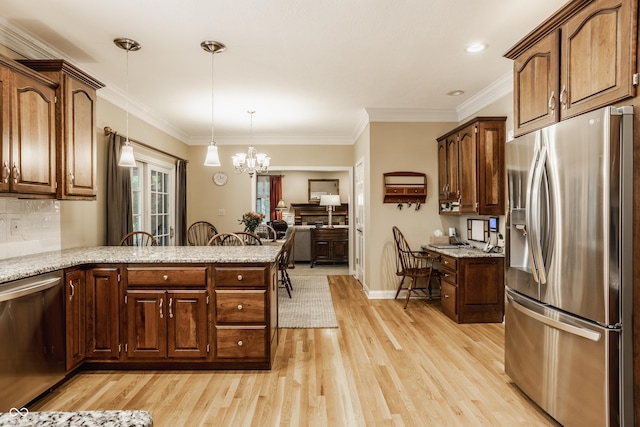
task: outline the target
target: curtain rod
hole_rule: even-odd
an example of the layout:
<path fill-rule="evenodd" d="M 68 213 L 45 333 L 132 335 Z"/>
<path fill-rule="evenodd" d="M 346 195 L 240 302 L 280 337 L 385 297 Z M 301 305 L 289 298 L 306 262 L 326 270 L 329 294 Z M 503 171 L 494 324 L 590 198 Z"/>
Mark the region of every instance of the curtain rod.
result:
<path fill-rule="evenodd" d="M 144 147 L 155 151 L 173 158 L 175 159 L 184 161 L 188 163 L 188 161 L 165 151 L 154 147 L 140 141 L 129 138 L 129 141 Z M 108 126 L 105 126 L 104 129 L 105 136 L 112 134 L 118 135 L 118 133 Z M 122 136 L 124 135 L 119 135 Z"/>

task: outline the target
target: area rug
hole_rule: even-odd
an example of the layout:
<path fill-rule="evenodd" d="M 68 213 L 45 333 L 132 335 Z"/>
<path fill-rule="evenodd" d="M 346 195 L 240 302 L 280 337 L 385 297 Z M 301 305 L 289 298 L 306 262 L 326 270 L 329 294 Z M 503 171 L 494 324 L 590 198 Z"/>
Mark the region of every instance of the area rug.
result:
<path fill-rule="evenodd" d="M 291 278 L 293 287 L 292 298 L 289 298 L 288 294 L 284 288 L 279 289 L 279 328 L 337 328 L 338 324 L 333 306 L 331 295 L 327 278 L 326 276 L 297 276 Z"/>

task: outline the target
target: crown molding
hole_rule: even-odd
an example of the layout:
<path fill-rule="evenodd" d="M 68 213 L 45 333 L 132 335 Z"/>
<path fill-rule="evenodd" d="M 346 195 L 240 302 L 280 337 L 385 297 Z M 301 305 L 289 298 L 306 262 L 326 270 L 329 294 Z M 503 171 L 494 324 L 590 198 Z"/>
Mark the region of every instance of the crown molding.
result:
<path fill-rule="evenodd" d="M 456 111 L 451 109 L 432 109 L 426 108 L 422 109 L 410 108 L 370 108 L 365 108 L 370 122 L 454 122 L 458 121 L 458 115 Z"/>
<path fill-rule="evenodd" d="M 513 73 L 509 72 L 501 77 L 461 104 L 456 108 L 458 120 L 460 122 L 476 113 L 480 110 L 508 94 L 513 92 Z"/>
<path fill-rule="evenodd" d="M 332 145 L 353 145 L 354 141 L 350 137 L 328 136 L 308 136 L 286 135 L 267 135 L 262 136 L 254 134 L 251 138 L 242 136 L 216 135 L 215 140 L 217 145 L 248 145 L 250 144 L 255 146 L 284 145 L 308 146 L 319 145 L 325 146 Z M 190 138 L 187 143 L 189 145 L 209 145 L 211 138 L 202 136 L 198 137 Z"/>

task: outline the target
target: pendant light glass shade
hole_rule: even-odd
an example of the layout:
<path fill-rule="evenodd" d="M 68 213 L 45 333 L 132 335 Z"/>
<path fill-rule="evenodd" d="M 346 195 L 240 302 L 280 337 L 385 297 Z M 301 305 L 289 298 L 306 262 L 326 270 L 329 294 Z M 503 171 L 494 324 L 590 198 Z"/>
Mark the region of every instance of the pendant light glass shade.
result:
<path fill-rule="evenodd" d="M 142 46 L 134 40 L 126 38 L 117 38 L 113 40 L 118 47 L 126 51 L 126 96 L 127 94 L 126 103 L 126 137 L 125 145 L 121 147 L 120 158 L 118 162 L 118 166 L 125 167 L 137 167 L 132 147 L 129 141 L 129 55 L 128 57 L 130 51 L 138 51 Z"/>
<path fill-rule="evenodd" d="M 221 166 L 217 148 L 214 137 L 214 58 L 215 54 L 226 50 L 226 46 L 222 43 L 215 41 L 203 41 L 201 44 L 201 48 L 207 52 L 211 53 L 211 141 L 209 147 L 208 145 L 207 154 L 204 163 L 205 166 Z"/>
<path fill-rule="evenodd" d="M 120 160 L 119 158 L 118 166 L 123 167 L 136 167 L 136 164 L 132 145 L 125 145 L 121 147 Z"/>
<path fill-rule="evenodd" d="M 206 157 L 204 163 L 205 166 L 221 166 L 221 165 L 218 153 L 218 147 L 212 143 L 212 144 L 208 146 L 207 151 Z"/>

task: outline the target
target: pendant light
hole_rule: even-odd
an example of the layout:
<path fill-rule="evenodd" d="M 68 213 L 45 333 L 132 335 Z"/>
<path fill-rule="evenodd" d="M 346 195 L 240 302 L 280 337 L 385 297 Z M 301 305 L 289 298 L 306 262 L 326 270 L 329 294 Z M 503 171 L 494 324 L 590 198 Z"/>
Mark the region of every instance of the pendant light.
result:
<path fill-rule="evenodd" d="M 138 50 L 142 47 L 139 43 L 131 39 L 125 38 L 117 38 L 113 40 L 118 47 L 126 51 L 126 138 L 125 145 L 121 147 L 120 158 L 118 162 L 118 166 L 125 167 L 136 167 L 136 164 L 134 156 L 133 149 L 129 140 L 129 52 Z"/>
<path fill-rule="evenodd" d="M 218 148 L 216 145 L 214 138 L 214 57 L 216 53 L 223 52 L 226 48 L 225 44 L 215 41 L 203 41 L 200 46 L 204 50 L 211 53 L 211 140 L 207 150 L 207 154 L 204 163 L 205 166 L 219 166 L 221 165 L 218 153 Z"/>

